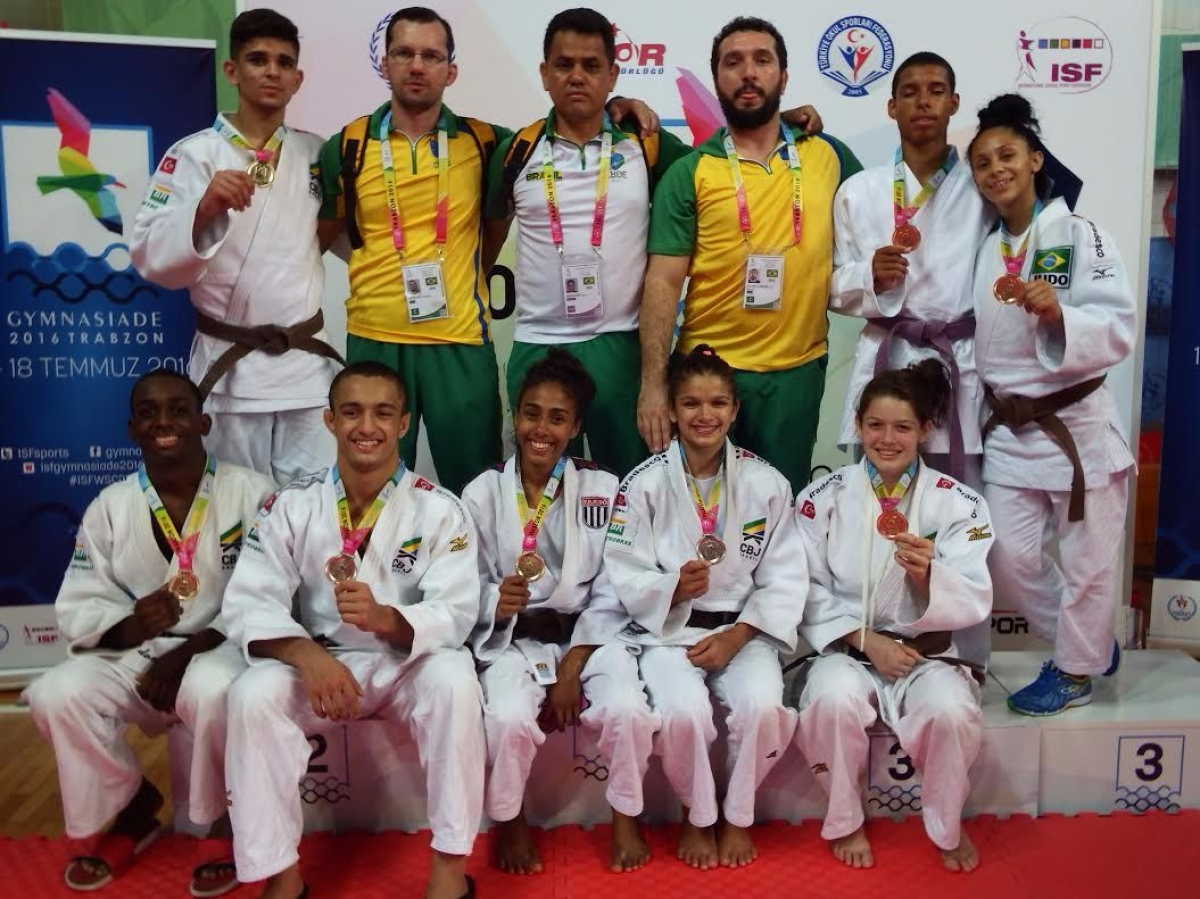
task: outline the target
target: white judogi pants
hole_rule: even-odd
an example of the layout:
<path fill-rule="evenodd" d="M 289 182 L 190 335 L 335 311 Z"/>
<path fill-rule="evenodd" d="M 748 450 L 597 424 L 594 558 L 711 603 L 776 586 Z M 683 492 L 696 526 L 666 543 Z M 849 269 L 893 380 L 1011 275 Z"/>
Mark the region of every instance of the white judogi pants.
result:
<path fill-rule="evenodd" d="M 201 827 L 212 823 L 226 812 L 224 769 L 227 691 L 245 665 L 238 647 L 225 643 L 213 650 L 193 657 L 179 687 L 174 716 L 157 711 L 137 694 L 137 678 L 151 663 L 135 651 L 118 660 L 92 655 L 77 656 L 51 669 L 28 688 L 27 694 L 34 723 L 55 751 L 67 836 L 77 839 L 87 838 L 101 831 L 135 796 L 143 776 L 134 753 L 123 736 L 129 724 L 161 728 L 174 724 L 190 730 L 193 748 L 190 764 L 189 818 Z"/>
<path fill-rule="evenodd" d="M 598 731 L 598 748 L 608 768 L 606 796 L 611 807 L 628 817 L 643 813 L 643 783 L 659 720 L 649 707 L 633 652 L 619 643 L 599 647 L 589 658 L 580 677 L 588 704 L 580 719 L 584 726 Z M 538 748 L 546 739 L 537 719 L 548 689 L 535 681 L 527 658 L 511 646 L 479 674 L 485 697 L 485 723 L 491 772 L 487 789 L 486 812 L 497 823 L 512 820 L 520 812 L 531 767 Z"/>
<path fill-rule="evenodd" d="M 452 855 L 469 855 L 481 822 L 486 754 L 479 685 L 469 651 L 460 649 L 434 651 L 409 662 L 371 651 L 339 651 L 335 657 L 349 669 L 363 689 L 359 704 L 362 716 L 378 716 L 410 727 L 426 777 L 428 808 L 433 850 Z M 325 725 L 313 712 L 309 696 L 297 669 L 272 659 L 251 665 L 230 690 L 227 778 L 231 793 L 230 810 L 239 880 L 247 883 L 268 878 L 296 864 L 303 826 L 302 806 L 298 785 L 305 773 L 312 750 L 305 732 Z"/>
<path fill-rule="evenodd" d="M 982 729 L 980 690 L 964 669 L 938 662 L 922 662 L 907 677 L 890 684 L 869 666 L 841 653 L 820 656 L 808 668 L 799 706 L 800 712 L 796 743 L 828 798 L 828 808 L 821 834 L 827 841 L 847 836 L 862 826 L 865 814 L 860 790 L 868 762 L 869 740 L 867 729 L 879 718 L 880 691 L 899 714 L 896 721 L 888 721 L 900 744 L 922 775 L 921 792 L 924 826 L 931 840 L 944 851 L 956 848 L 960 841 L 962 808 L 970 792 L 968 772 L 979 751 Z"/>
<path fill-rule="evenodd" d="M 1115 474 L 1107 485 L 1086 490 L 1085 518 L 1078 522 L 1068 522 L 1069 492 L 1032 490 L 987 484 L 983 493 L 992 513 L 996 539 L 988 559 L 997 601 L 1024 614 L 1036 634 L 1054 643 L 1054 661 L 1061 670 L 1074 675 L 1100 675 L 1111 663 L 1115 603 L 1118 599 L 1120 585 L 1117 579 L 1123 557 L 1128 489 L 1128 473 Z M 1061 566 L 1049 552 L 1056 537 Z"/>
<path fill-rule="evenodd" d="M 281 486 L 302 475 L 326 468 L 336 453 L 336 441 L 326 427 L 323 417 L 324 406 L 271 412 L 210 412 L 213 424 L 205 442 L 208 451 L 222 461 L 252 469 L 273 478 Z"/>
<path fill-rule="evenodd" d="M 664 772 L 681 803 L 689 809 L 689 821 L 698 828 L 714 825 L 718 816 L 717 788 L 708 749 L 717 736 L 709 690 L 728 711 L 727 782 L 722 809 L 725 820 L 736 827 L 750 827 L 754 822 L 756 790 L 787 749 L 795 730 L 796 712 L 784 706 L 781 666 L 777 650 L 764 640 L 753 639 L 720 671 L 711 673 L 692 665 L 683 646 L 647 646 L 641 650 L 640 667 L 654 709 L 663 722 L 655 741 L 655 751 L 662 759 Z"/>

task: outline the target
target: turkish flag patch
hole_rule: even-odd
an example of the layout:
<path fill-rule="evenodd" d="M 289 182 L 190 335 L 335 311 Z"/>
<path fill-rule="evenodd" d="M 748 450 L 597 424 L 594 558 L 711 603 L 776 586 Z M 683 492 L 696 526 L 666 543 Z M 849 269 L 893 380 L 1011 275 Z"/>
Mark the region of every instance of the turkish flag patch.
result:
<path fill-rule="evenodd" d="M 802 515 L 810 519 L 815 519 L 815 507 L 811 500 L 805 500 L 800 511 Z"/>
<path fill-rule="evenodd" d="M 177 160 L 175 157 L 165 156 L 160 166 L 160 170 L 168 174 L 173 174 L 177 164 Z"/>
<path fill-rule="evenodd" d="M 940 477 L 935 486 L 939 489 L 950 489 L 955 486 L 955 482 L 945 477 Z"/>

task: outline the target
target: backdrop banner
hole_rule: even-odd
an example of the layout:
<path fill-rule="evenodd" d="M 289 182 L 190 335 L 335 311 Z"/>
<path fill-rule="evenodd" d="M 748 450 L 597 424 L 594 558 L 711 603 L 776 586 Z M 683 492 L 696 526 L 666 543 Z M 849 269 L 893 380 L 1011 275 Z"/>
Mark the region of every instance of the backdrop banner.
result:
<path fill-rule="evenodd" d="M 139 456 L 127 437 L 129 388 L 137 377 L 160 366 L 183 371 L 193 330 L 193 314 L 185 292 L 171 292 L 142 280 L 131 266 L 127 238 L 157 161 L 174 141 L 211 123 L 215 106 L 215 53 L 212 42 L 0 30 L 0 254 L 0 489 L 5 509 L 0 541 L 0 672 L 42 668 L 61 658 L 52 604 L 68 563 L 83 510 L 102 488 L 135 470 Z"/>

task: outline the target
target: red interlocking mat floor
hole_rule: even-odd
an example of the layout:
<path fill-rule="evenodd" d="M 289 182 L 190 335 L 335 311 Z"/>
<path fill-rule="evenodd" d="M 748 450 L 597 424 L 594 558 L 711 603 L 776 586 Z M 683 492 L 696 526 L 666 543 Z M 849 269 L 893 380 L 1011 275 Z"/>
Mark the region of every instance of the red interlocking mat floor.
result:
<path fill-rule="evenodd" d="M 880 895 L 1013 899 L 1024 897 L 1200 896 L 1194 856 L 1200 848 L 1200 812 L 1164 814 L 993 819 L 979 817 L 966 825 L 981 854 L 982 866 L 969 876 L 944 871 L 917 818 L 901 823 L 874 821 L 869 826 L 877 866 L 864 872 L 847 869 L 831 857 L 815 825 L 772 824 L 755 829 L 760 858 L 747 869 L 696 872 L 673 858 L 675 826 L 649 831 L 655 859 L 639 872 L 618 875 L 607 872 L 608 830 L 565 827 L 538 835 L 546 870 L 538 876 L 506 875 L 487 866 L 489 835 L 480 835 L 470 866 L 481 899 L 618 899 L 623 896 L 746 899 Z M 302 867 L 313 899 L 329 897 L 421 897 L 427 862 L 427 835 L 385 834 L 309 835 L 302 844 Z M 75 895 L 60 880 L 70 848 L 67 840 L 0 840 L 1 896 L 28 898 Z M 147 850 L 125 874 L 95 896 L 155 899 L 187 895 L 192 840 L 169 834 Z M 230 895 L 242 899 L 258 896 L 257 886 L 244 886 Z"/>

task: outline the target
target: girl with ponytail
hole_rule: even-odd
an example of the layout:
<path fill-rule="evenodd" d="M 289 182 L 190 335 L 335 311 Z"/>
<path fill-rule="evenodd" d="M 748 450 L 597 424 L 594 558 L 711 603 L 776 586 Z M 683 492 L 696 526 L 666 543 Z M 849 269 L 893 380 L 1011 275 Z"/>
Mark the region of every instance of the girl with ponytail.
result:
<path fill-rule="evenodd" d="M 1037 680 L 1008 698 L 1012 710 L 1028 715 L 1052 715 L 1091 701 L 1091 676 L 1115 673 L 1120 653 L 1112 631 L 1122 563 L 1129 472 L 1135 464 L 1112 398 L 1104 382 L 1107 372 L 1130 355 L 1137 333 L 1136 305 L 1120 254 L 1110 235 L 1088 219 L 1072 215 L 1062 199 L 1047 200 L 1044 151 L 1038 122 L 1026 98 L 1012 93 L 995 98 L 979 114 L 979 130 L 968 152 L 977 187 L 998 214 L 999 224 L 977 253 L 973 290 L 976 315 L 976 363 L 985 391 L 983 482 L 999 536 L 992 560 L 998 603 L 1023 613 L 1037 634 L 1055 645 Z M 1057 536 L 1059 553 L 1048 551 L 1047 533 Z"/>
<path fill-rule="evenodd" d="M 749 830 L 754 820 L 755 790 L 787 748 L 794 732 L 795 712 L 784 705 L 780 652 L 794 650 L 807 586 L 807 573 L 791 510 L 791 488 L 783 475 L 762 459 L 733 445 L 727 435 L 739 411 L 733 369 L 708 346 L 701 344 L 676 362 L 669 374 L 669 413 L 678 435 L 665 450 L 636 467 L 621 486 L 605 549 L 605 568 L 633 621 L 620 637 L 638 648 L 640 669 L 662 728 L 655 743 L 667 778 L 685 808 L 678 855 L 698 869 L 749 864 L 757 855 Z M 707 757 L 716 735 L 712 707 L 713 695 L 728 711 L 728 777 L 719 789 Z"/>
<path fill-rule="evenodd" d="M 918 446 L 950 411 L 950 382 L 943 364 L 933 358 L 878 375 L 864 387 L 855 415 L 865 458 L 810 484 L 795 500 L 795 519 L 802 536 L 811 584 L 800 633 L 819 655 L 805 668 L 796 743 L 829 799 L 822 834 L 839 860 L 852 867 L 870 867 L 875 859 L 865 831 L 859 775 L 868 763 L 869 729 L 879 719 L 889 726 L 923 777 L 922 800 L 925 829 L 950 871 L 973 871 L 979 855 L 961 824 L 962 808 L 971 788 L 967 776 L 981 742 L 981 667 L 962 659 L 960 634 L 990 618 L 992 595 L 987 557 L 994 539 L 987 504 L 971 489 L 921 462 Z"/>

